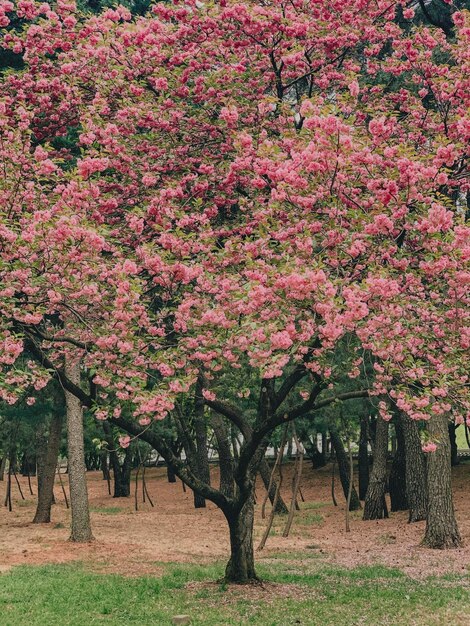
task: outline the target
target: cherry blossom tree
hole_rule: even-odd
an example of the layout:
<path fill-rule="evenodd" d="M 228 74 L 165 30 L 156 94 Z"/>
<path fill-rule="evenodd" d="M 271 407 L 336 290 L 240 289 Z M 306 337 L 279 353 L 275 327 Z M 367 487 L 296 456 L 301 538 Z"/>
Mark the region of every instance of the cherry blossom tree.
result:
<path fill-rule="evenodd" d="M 148 16 L 134 20 L 123 6 L 83 19 L 69 2 L 54 6 L 19 0 L 16 13 L 32 23 L 21 34 L 7 33 L 3 43 L 25 59 L 25 71 L 6 75 L 0 111 L 2 194 L 0 340 L 2 344 L 2 398 L 11 403 L 27 385 L 40 386 L 53 374 L 101 419 L 108 419 L 153 443 L 189 485 L 221 507 L 229 523 L 232 551 L 226 579 L 241 582 L 256 578 L 252 549 L 253 483 L 273 429 L 330 403 L 367 395 L 378 396 L 382 419 L 390 419 L 387 397 L 412 418 L 428 422 L 429 439 L 443 454 L 430 455 L 429 491 L 436 495 L 438 512 L 445 499 L 450 518 L 437 525 L 429 507 L 427 545 L 457 545 L 460 541 L 452 508 L 444 427 L 451 414 L 458 422 L 468 417 L 469 232 L 462 203 L 468 188 L 469 91 L 468 16 L 454 13 L 455 37 L 447 38 L 442 30 L 420 27 L 404 31 L 394 18 L 400 2 L 357 0 L 312 3 L 303 1 L 155 4 Z M 234 477 L 237 489 L 232 499 L 204 483 L 176 460 L 170 448 L 146 428 L 152 419 L 163 419 L 198 381 L 205 404 L 233 422 L 245 437 Z M 354 378 L 369 359 L 376 373 L 368 388 L 340 394 L 335 387 L 335 355 L 339 345 L 348 347 L 343 368 Z M 227 371 L 246 370 L 257 386 L 254 422 L 249 420 L 226 384 Z M 89 390 L 66 375 L 65 363 L 80 360 Z M 27 369 L 14 366 L 25 347 L 33 357 Z M 3 1 L 4 24 L 13 7 Z M 124 419 L 123 408 L 136 420 Z M 448 476 L 439 486 L 436 476 Z"/>

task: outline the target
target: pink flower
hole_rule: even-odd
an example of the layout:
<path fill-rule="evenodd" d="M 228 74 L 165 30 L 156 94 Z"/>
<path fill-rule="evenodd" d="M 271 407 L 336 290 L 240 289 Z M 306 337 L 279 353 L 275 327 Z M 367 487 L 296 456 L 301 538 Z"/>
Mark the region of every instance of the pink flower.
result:
<path fill-rule="evenodd" d="M 207 400 L 212 401 L 214 401 L 216 398 L 216 394 L 213 392 L 209 390 L 205 389 L 203 389 L 202 392 L 203 397 Z"/>
<path fill-rule="evenodd" d="M 465 17 L 463 13 L 461 12 L 454 12 L 452 16 L 452 18 L 454 22 L 457 26 L 463 27 L 465 24 Z"/>
<path fill-rule="evenodd" d="M 121 448 L 125 448 L 124 449 L 129 447 L 131 440 L 130 436 L 128 435 L 124 436 L 119 437 L 119 444 Z"/>
<path fill-rule="evenodd" d="M 226 122 L 228 126 L 234 126 L 238 119 L 238 112 L 237 107 L 234 106 L 230 107 L 223 107 L 220 112 L 220 118 Z"/>
<path fill-rule="evenodd" d="M 271 347 L 274 349 L 288 349 L 293 343 L 292 339 L 286 331 L 274 333 L 271 337 Z"/>
<path fill-rule="evenodd" d="M 405 19 L 411 19 L 414 17 L 415 13 L 413 9 L 412 8 L 408 8 L 404 10 L 403 11 L 403 15 Z"/>
<path fill-rule="evenodd" d="M 423 443 L 422 448 L 423 452 L 428 453 L 432 453 L 436 451 L 437 447 L 437 445 L 433 442 L 428 442 L 424 444 Z"/>
<path fill-rule="evenodd" d="M 354 80 L 348 85 L 351 96 L 355 98 L 359 95 L 360 89 L 359 84 L 357 80 Z"/>

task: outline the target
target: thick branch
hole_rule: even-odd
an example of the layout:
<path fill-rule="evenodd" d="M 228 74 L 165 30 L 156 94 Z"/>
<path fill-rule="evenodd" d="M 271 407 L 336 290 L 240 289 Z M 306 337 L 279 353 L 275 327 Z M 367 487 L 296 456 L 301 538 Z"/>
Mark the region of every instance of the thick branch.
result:
<path fill-rule="evenodd" d="M 233 502 L 225 496 L 219 491 L 208 485 L 196 477 L 187 465 L 173 453 L 173 451 L 163 438 L 152 431 L 141 427 L 135 422 L 121 417 L 117 418 L 113 417 L 110 421 L 130 434 L 136 436 L 150 444 L 165 460 L 172 468 L 177 475 L 182 480 L 192 489 L 213 502 L 224 512 L 230 511 Z"/>

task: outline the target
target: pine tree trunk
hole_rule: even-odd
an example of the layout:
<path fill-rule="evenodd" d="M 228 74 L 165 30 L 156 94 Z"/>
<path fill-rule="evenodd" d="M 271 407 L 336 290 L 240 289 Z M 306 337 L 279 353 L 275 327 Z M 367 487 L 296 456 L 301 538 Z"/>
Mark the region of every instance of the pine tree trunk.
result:
<path fill-rule="evenodd" d="M 49 433 L 44 451 L 38 449 L 38 501 L 33 523 L 49 523 L 51 519 L 51 509 L 53 502 L 53 490 L 58 459 L 63 425 L 63 416 L 60 410 L 55 409 L 50 420 Z"/>
<path fill-rule="evenodd" d="M 7 455 L 5 453 L 4 455 L 0 460 L 0 481 L 4 481 L 5 466 L 6 466 L 7 459 Z"/>
<path fill-rule="evenodd" d="M 427 454 L 427 474 L 428 512 L 425 535 L 423 545 L 432 548 L 442 549 L 458 547 L 462 544 L 455 516 L 451 482 L 451 458 L 450 443 L 448 433 L 448 421 L 446 415 L 433 415 L 427 423 L 427 429 L 432 441 L 437 442 L 437 451 Z"/>
<path fill-rule="evenodd" d="M 360 437 L 359 441 L 358 462 L 359 486 L 359 499 L 364 500 L 365 499 L 369 482 L 369 475 L 370 471 L 369 462 L 368 439 L 368 423 L 369 419 L 367 415 L 361 417 L 360 428 Z"/>
<path fill-rule="evenodd" d="M 108 454 L 106 450 L 102 450 L 100 454 L 100 461 L 101 469 L 103 476 L 103 480 L 108 481 L 110 480 L 110 471 L 108 463 Z"/>
<path fill-rule="evenodd" d="M 365 500 L 364 509 L 363 520 L 372 520 L 381 519 L 388 516 L 387 506 L 385 498 L 386 484 L 388 440 L 388 423 L 380 417 L 377 419 L 374 452 L 374 459 L 368 487 Z"/>
<path fill-rule="evenodd" d="M 231 555 L 225 571 L 225 581 L 231 583 L 244 584 L 256 582 L 258 578 L 255 571 L 254 561 L 253 538 L 254 506 L 253 495 L 252 493 L 240 512 L 231 514 L 226 513 L 226 517 L 229 525 Z"/>
<path fill-rule="evenodd" d="M 392 464 L 389 480 L 389 488 L 391 503 L 391 511 L 395 511 L 408 510 L 408 502 L 406 492 L 406 459 L 404 437 L 403 431 L 400 420 L 396 419 L 395 423 L 396 441 L 396 452 Z"/>
<path fill-rule="evenodd" d="M 65 395 L 66 399 L 67 421 L 68 455 L 69 480 L 72 520 L 70 540 L 76 542 L 87 542 L 93 539 L 91 528 L 89 510 L 84 453 L 83 424 L 83 412 L 80 400 L 66 390 Z M 68 379 L 76 385 L 80 386 L 80 365 L 78 361 L 67 361 L 65 367 L 65 373 Z"/>
<path fill-rule="evenodd" d="M 406 491 L 409 510 L 409 522 L 412 523 L 427 519 L 427 513 L 426 463 L 422 449 L 417 423 L 405 413 L 401 412 L 397 415 L 401 423 L 404 437 L 406 459 L 405 460 L 406 486 Z"/>
<path fill-rule="evenodd" d="M 343 443 L 338 433 L 335 429 L 330 429 L 331 444 L 335 451 L 337 459 L 340 478 L 345 499 L 347 500 L 349 491 L 349 482 L 350 484 L 349 475 L 350 473 L 349 462 Z M 352 487 L 349 510 L 352 511 L 361 509 L 361 504 L 354 485 Z"/>
<path fill-rule="evenodd" d="M 168 466 L 167 464 L 167 478 L 169 483 L 176 483 L 177 481 L 176 475 L 174 471 L 169 464 Z"/>

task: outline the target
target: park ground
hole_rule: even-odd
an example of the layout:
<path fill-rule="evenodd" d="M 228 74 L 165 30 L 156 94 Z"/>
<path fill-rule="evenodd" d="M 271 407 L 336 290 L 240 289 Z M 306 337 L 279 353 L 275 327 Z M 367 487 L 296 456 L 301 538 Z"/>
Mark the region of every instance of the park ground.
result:
<path fill-rule="evenodd" d="M 351 533 L 345 533 L 345 508 L 337 479 L 337 508 L 331 502 L 331 466 L 318 470 L 305 466 L 301 484 L 304 498 L 288 538 L 281 537 L 286 518 L 277 518 L 264 550 L 256 553 L 259 573 L 264 582 L 260 586 L 228 588 L 220 582 L 228 552 L 228 533 L 222 514 L 209 502 L 206 509 L 193 509 L 191 491 L 183 492 L 182 483 L 167 483 L 165 468 L 147 469 L 147 486 L 155 507 L 142 500 L 141 484 L 138 490 L 138 511 L 135 510 L 134 482 L 130 499 L 112 499 L 99 471 L 87 474 L 95 542 L 83 545 L 68 543 L 69 516 L 58 482 L 55 491 L 57 503 L 53 508 L 53 521 L 48 525 L 31 525 L 35 504 L 25 478 L 20 478 L 25 500 L 21 499 L 17 487 L 13 484 L 13 512 L 0 509 L 0 623 L 4 626 L 87 626 L 92 624 L 166 626 L 177 613 L 191 615 L 191 625 L 256 624 L 262 626 L 317 625 L 467 625 L 470 612 L 470 505 L 468 494 L 470 463 L 464 462 L 453 470 L 455 504 L 464 547 L 450 551 L 432 551 L 419 546 L 425 523 L 408 524 L 406 512 L 393 513 L 387 520 L 363 522 L 359 511 L 351 514 Z M 258 484 L 255 546 L 260 541 L 266 522 L 259 514 L 265 491 Z M 5 483 L 0 483 L 0 497 L 4 497 Z M 217 469 L 213 468 L 213 481 L 218 482 Z M 288 489 L 283 495 L 288 502 Z"/>

